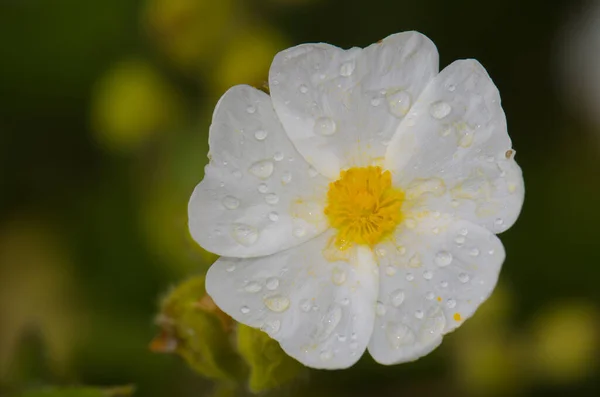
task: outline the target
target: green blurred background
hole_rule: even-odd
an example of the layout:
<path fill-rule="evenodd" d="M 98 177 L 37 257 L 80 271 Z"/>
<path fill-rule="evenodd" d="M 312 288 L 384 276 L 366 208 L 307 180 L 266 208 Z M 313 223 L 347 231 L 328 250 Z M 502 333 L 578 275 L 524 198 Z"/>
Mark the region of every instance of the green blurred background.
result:
<path fill-rule="evenodd" d="M 290 383 L 262 394 L 277 396 L 540 396 L 600 396 L 600 116 L 600 1 L 539 0 L 161 0 L 0 0 L 0 396 L 46 385 L 136 385 L 136 397 L 232 396 L 249 394 L 245 388 L 231 389 L 198 374 L 179 356 L 151 353 L 149 343 L 160 331 L 153 322 L 162 296 L 191 275 L 204 273 L 215 258 L 192 242 L 187 229 L 187 200 L 204 173 L 210 115 L 220 95 L 231 85 L 242 83 L 263 87 L 273 54 L 294 44 L 323 41 L 343 47 L 366 46 L 394 32 L 417 29 L 430 37 L 438 46 L 442 68 L 457 58 L 476 58 L 485 66 L 500 90 L 518 160 L 523 169 L 527 193 L 522 215 L 514 227 L 501 236 L 508 254 L 497 290 L 477 314 L 430 355 L 414 363 L 388 367 L 376 365 L 367 354 L 355 367 L 344 371 L 304 371 Z"/>

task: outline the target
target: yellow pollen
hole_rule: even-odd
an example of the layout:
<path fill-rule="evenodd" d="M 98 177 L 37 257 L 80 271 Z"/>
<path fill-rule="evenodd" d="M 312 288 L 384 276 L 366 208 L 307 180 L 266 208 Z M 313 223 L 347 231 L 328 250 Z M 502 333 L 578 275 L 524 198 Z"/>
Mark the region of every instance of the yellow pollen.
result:
<path fill-rule="evenodd" d="M 405 194 L 400 190 L 392 187 L 391 173 L 387 171 L 382 171 L 381 167 L 370 166 L 368 167 L 355 167 L 341 172 L 340 177 L 337 181 L 330 183 L 327 198 L 328 202 L 324 211 L 329 220 L 331 226 L 339 230 L 335 243 L 341 251 L 355 244 L 364 244 L 373 246 L 392 233 L 403 218 L 401 209 Z"/>
<path fill-rule="evenodd" d="M 461 317 L 460 313 L 455 313 L 453 316 L 454 320 L 458 322 L 461 321 Z"/>

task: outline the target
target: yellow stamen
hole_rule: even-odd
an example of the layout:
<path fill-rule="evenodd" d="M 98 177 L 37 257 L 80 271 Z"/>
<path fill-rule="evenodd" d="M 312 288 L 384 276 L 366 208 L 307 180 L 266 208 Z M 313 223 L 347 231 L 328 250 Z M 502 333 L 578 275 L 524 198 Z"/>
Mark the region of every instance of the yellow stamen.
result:
<path fill-rule="evenodd" d="M 391 173 L 373 165 L 368 167 L 355 167 L 341 172 L 340 177 L 337 181 L 330 183 L 327 197 L 328 202 L 324 212 L 328 218 L 331 226 L 339 230 L 335 243 L 339 249 L 343 250 L 355 244 L 364 244 L 373 246 L 392 233 L 403 218 L 401 209 L 405 193 L 392 187 Z"/>

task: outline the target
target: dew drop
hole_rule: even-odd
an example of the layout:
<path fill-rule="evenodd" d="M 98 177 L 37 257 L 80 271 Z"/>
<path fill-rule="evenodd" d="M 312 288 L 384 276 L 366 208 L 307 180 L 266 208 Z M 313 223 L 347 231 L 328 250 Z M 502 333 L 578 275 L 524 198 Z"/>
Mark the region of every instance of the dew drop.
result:
<path fill-rule="evenodd" d="M 336 336 L 338 341 L 341 342 L 346 342 L 347 340 L 347 336 L 340 334 L 339 334 Z"/>
<path fill-rule="evenodd" d="M 308 299 L 304 299 L 299 302 L 300 309 L 304 312 L 308 312 L 310 311 L 312 306 L 309 300 Z"/>
<path fill-rule="evenodd" d="M 470 255 L 474 257 L 478 256 L 480 252 L 479 249 L 475 248 L 473 248 L 469 251 L 469 255 Z"/>
<path fill-rule="evenodd" d="M 504 224 L 504 223 L 503 219 L 499 218 L 498 217 L 495 221 L 495 224 L 498 226 L 500 226 Z"/>
<path fill-rule="evenodd" d="M 269 178 L 272 174 L 274 169 L 274 165 L 272 161 L 268 160 L 263 160 L 256 162 L 249 167 L 249 172 L 259 178 L 264 179 Z"/>
<path fill-rule="evenodd" d="M 422 319 L 424 316 L 424 312 L 421 310 L 416 310 L 414 314 L 417 319 Z"/>
<path fill-rule="evenodd" d="M 426 293 L 425 298 L 428 300 L 433 300 L 435 296 L 435 295 L 432 291 Z"/>
<path fill-rule="evenodd" d="M 260 185 L 259 183 L 258 190 L 259 192 L 265 194 L 263 193 L 267 193 L 268 189 L 268 188 L 267 184 L 263 183 L 261 183 Z"/>
<path fill-rule="evenodd" d="M 451 106 L 447 103 L 443 101 L 439 101 L 432 103 L 430 107 L 430 113 L 434 118 L 438 119 L 442 119 L 449 115 L 451 111 Z"/>
<path fill-rule="evenodd" d="M 267 138 L 268 132 L 264 130 L 263 130 L 257 130 L 254 135 L 255 139 L 261 141 L 262 141 Z"/>
<path fill-rule="evenodd" d="M 331 359 L 332 359 L 333 355 L 332 351 L 327 349 L 322 351 L 321 351 L 319 356 L 322 361 L 327 361 Z"/>
<path fill-rule="evenodd" d="M 250 246 L 254 244 L 258 239 L 259 234 L 257 229 L 251 226 L 243 224 L 232 224 L 232 235 L 235 240 L 239 243 L 245 246 Z"/>
<path fill-rule="evenodd" d="M 317 170 L 316 172 L 316 169 L 311 166 L 310 166 L 308 170 L 308 173 L 311 178 L 313 178 L 317 176 L 319 174 Z"/>
<path fill-rule="evenodd" d="M 437 265 L 441 267 L 444 267 L 449 265 L 452 263 L 453 257 L 451 253 L 447 251 L 439 251 L 436 255 L 434 260 Z"/>
<path fill-rule="evenodd" d="M 304 236 L 306 233 L 306 229 L 303 227 L 296 227 L 298 228 L 294 228 L 293 233 L 294 236 L 299 238 Z"/>
<path fill-rule="evenodd" d="M 262 286 L 257 282 L 249 282 L 244 288 L 246 292 L 253 293 L 259 292 L 262 290 Z"/>
<path fill-rule="evenodd" d="M 432 272 L 428 270 L 427 270 L 423 272 L 423 277 L 427 280 L 431 280 L 433 277 L 433 272 Z"/>
<path fill-rule="evenodd" d="M 377 316 L 383 316 L 386 314 L 387 310 L 384 304 L 383 303 L 378 301 L 376 304 L 376 312 Z"/>
<path fill-rule="evenodd" d="M 256 112 L 256 108 L 252 105 L 248 105 L 246 109 L 247 113 L 250 114 L 254 114 Z"/>
<path fill-rule="evenodd" d="M 289 308 L 290 302 L 288 298 L 281 295 L 275 295 L 264 298 L 264 302 L 268 309 L 274 312 L 283 312 Z"/>
<path fill-rule="evenodd" d="M 336 132 L 337 128 L 335 121 L 328 117 L 320 117 L 315 121 L 314 132 L 319 135 L 324 136 L 331 136 Z"/>
<path fill-rule="evenodd" d="M 390 293 L 390 301 L 393 307 L 398 307 L 403 303 L 405 298 L 405 294 L 403 290 L 399 289 Z"/>
<path fill-rule="evenodd" d="M 455 307 L 456 305 L 456 301 L 453 299 L 448 299 L 446 303 L 448 308 L 452 308 L 451 309 Z"/>
<path fill-rule="evenodd" d="M 274 205 L 278 203 L 279 201 L 279 196 L 275 193 L 270 193 L 265 196 L 265 201 L 267 204 Z"/>
<path fill-rule="evenodd" d="M 270 335 L 272 335 L 276 333 L 280 330 L 281 324 L 282 323 L 278 320 L 274 320 L 270 321 L 267 321 L 260 327 L 261 331 L 262 331 Z"/>
<path fill-rule="evenodd" d="M 386 266 L 386 268 L 385 273 L 389 276 L 393 276 L 398 271 L 392 266 Z"/>
<path fill-rule="evenodd" d="M 269 220 L 273 221 L 274 222 L 278 221 L 279 217 L 278 213 L 276 212 L 270 212 L 268 215 Z"/>
<path fill-rule="evenodd" d="M 403 117 L 407 114 L 410 109 L 411 105 L 411 97 L 409 93 L 405 91 L 398 91 L 387 95 L 388 105 L 390 112 L 395 116 L 399 117 Z"/>
<path fill-rule="evenodd" d="M 276 151 L 273 157 L 275 161 L 281 161 L 285 158 L 284 157 L 283 153 L 278 151 L 277 153 Z"/>
<path fill-rule="evenodd" d="M 351 76 L 354 71 L 355 67 L 355 63 L 353 61 L 350 61 L 343 63 L 340 68 L 340 75 L 346 77 Z"/>
<path fill-rule="evenodd" d="M 406 278 L 407 281 L 413 281 L 414 279 L 414 275 L 411 273 L 407 273 Z"/>
<path fill-rule="evenodd" d="M 342 317 L 342 310 L 340 306 L 336 304 L 332 304 L 326 314 L 324 315 L 317 331 L 315 337 L 318 341 L 322 341 L 327 339 L 333 332 L 337 326 L 340 322 Z"/>
<path fill-rule="evenodd" d="M 341 304 L 345 306 L 347 306 L 350 302 L 349 298 L 344 298 L 341 300 Z"/>
<path fill-rule="evenodd" d="M 302 94 L 306 94 L 308 92 L 308 88 L 305 84 L 301 84 L 299 87 L 299 90 Z"/>
<path fill-rule="evenodd" d="M 460 273 L 458 277 L 459 281 L 463 283 L 467 283 L 470 279 L 469 275 L 465 273 Z"/>
<path fill-rule="evenodd" d="M 286 184 L 290 183 L 292 179 L 292 175 L 291 172 L 287 171 L 282 175 L 281 180 L 282 184 Z"/>
<path fill-rule="evenodd" d="M 387 324 L 385 332 L 387 339 L 393 348 L 398 349 L 405 345 L 412 345 L 415 341 L 416 338 L 415 335 L 406 325 L 391 322 Z"/>
<path fill-rule="evenodd" d="M 222 201 L 223 206 L 227 209 L 230 210 L 234 210 L 238 208 L 240 204 L 240 201 L 236 198 L 232 196 L 226 196 Z"/>
<path fill-rule="evenodd" d="M 338 268 L 340 267 L 335 267 L 332 272 L 332 282 L 336 285 L 343 285 L 346 280 L 347 276 L 345 270 Z"/>
<path fill-rule="evenodd" d="M 234 271 L 235 271 L 236 267 L 234 264 L 231 264 L 227 266 L 226 271 L 230 273 Z"/>
<path fill-rule="evenodd" d="M 247 314 L 251 311 L 250 310 L 247 306 L 243 306 L 240 308 L 240 312 L 243 314 Z"/>
<path fill-rule="evenodd" d="M 422 264 L 419 254 L 415 254 L 409 259 L 408 266 L 415 268 L 420 267 Z"/>
<path fill-rule="evenodd" d="M 270 290 L 274 290 L 278 288 L 279 284 L 279 279 L 278 279 L 275 277 L 271 277 L 266 280 L 266 288 Z"/>
<path fill-rule="evenodd" d="M 379 105 L 381 101 L 381 99 L 377 97 L 371 99 L 371 105 L 374 107 L 380 106 Z"/>
<path fill-rule="evenodd" d="M 233 176 L 237 179 L 241 179 L 242 177 L 242 172 L 240 170 L 236 170 L 232 172 Z"/>
<path fill-rule="evenodd" d="M 440 286 L 443 288 L 447 288 L 448 286 L 448 282 L 444 280 L 440 282 Z"/>
<path fill-rule="evenodd" d="M 464 236 L 460 235 L 454 239 L 454 240 L 457 245 L 461 245 L 464 244 L 466 240 Z"/>

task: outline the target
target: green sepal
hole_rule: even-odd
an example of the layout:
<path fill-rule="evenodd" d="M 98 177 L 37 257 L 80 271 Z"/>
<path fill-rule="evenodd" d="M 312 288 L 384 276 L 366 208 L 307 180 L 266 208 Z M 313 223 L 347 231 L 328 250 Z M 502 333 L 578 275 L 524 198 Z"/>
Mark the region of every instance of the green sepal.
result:
<path fill-rule="evenodd" d="M 194 370 L 205 377 L 219 380 L 232 381 L 241 379 L 245 376 L 246 368 L 233 348 L 230 337 L 233 321 L 216 307 L 205 291 L 205 283 L 204 276 L 198 276 L 187 280 L 175 288 L 162 302 L 162 309 L 157 321 L 163 327 L 163 337 L 172 339 L 173 345 L 173 351 L 183 357 Z"/>
<path fill-rule="evenodd" d="M 237 336 L 238 348 L 239 353 L 250 367 L 249 386 L 250 390 L 254 393 L 258 393 L 270 390 L 281 386 L 291 381 L 297 377 L 304 368 L 301 364 L 287 355 L 281 348 L 278 342 L 269 337 L 266 333 L 242 324 L 238 324 Z"/>

